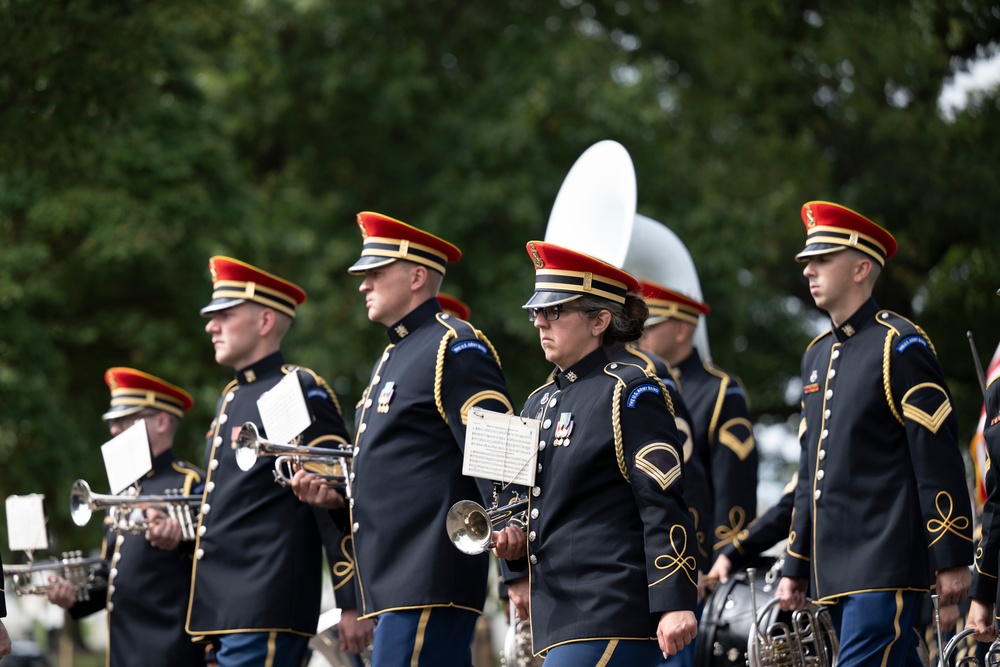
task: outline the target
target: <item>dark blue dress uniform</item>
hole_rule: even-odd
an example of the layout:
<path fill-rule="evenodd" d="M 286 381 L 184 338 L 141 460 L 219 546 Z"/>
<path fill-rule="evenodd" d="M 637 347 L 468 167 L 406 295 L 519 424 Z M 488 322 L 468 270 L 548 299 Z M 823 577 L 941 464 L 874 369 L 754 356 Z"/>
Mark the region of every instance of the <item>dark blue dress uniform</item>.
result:
<path fill-rule="evenodd" d="M 508 414 L 513 412 L 498 358 L 491 344 L 468 323 L 443 313 L 436 299 L 429 299 L 387 330 L 390 343 L 374 367 L 369 383 L 356 410 L 356 438 L 350 522 L 353 527 L 359 615 L 370 617 L 386 612 L 432 607 L 454 607 L 480 613 L 485 603 L 489 554 L 469 556 L 454 548 L 445 531 L 446 515 L 453 503 L 463 499 L 484 500 L 478 480 L 462 475 L 467 413 L 473 406 Z"/>
<path fill-rule="evenodd" d="M 728 557 L 733 567 L 740 567 L 747 564 L 775 545 L 788 537 L 794 505 L 794 496 L 798 478 L 797 473 L 785 488 L 779 501 L 757 518 L 730 543 L 721 549 L 720 553 Z"/>
<path fill-rule="evenodd" d="M 710 516 L 712 503 L 711 492 L 712 488 L 702 461 L 693 455 L 694 449 L 694 441 L 691 416 L 682 396 L 678 383 L 675 379 L 673 370 L 665 360 L 649 352 L 640 349 L 633 344 L 617 347 L 608 353 L 611 361 L 636 364 L 643 368 L 648 374 L 658 377 L 664 385 L 672 403 L 675 423 L 684 456 L 684 495 L 694 526 L 697 547 L 698 569 L 703 572 L 707 572 L 710 564 L 709 549 L 703 521 Z"/>
<path fill-rule="evenodd" d="M 1000 487 L 997 483 L 997 473 L 992 461 L 1000 461 L 1000 381 L 994 380 L 988 387 L 985 400 L 985 420 L 983 432 L 987 450 L 987 462 L 984 482 L 990 490 L 988 498 L 984 506 L 981 523 L 982 527 L 982 536 L 975 552 L 975 560 L 969 597 L 988 603 L 998 600 L 998 577 L 1000 573 L 1000 506 Z"/>
<path fill-rule="evenodd" d="M 106 532 L 103 558 L 108 562 L 104 573 L 109 587 L 91 591 L 89 600 L 77 602 L 69 610 L 71 618 L 78 619 L 106 608 L 108 612 L 108 667 L 131 667 L 138 665 L 153 667 L 201 666 L 205 664 L 204 647 L 194 643 L 184 629 L 187 602 L 184 592 L 190 584 L 193 546 L 192 542 L 182 542 L 176 550 L 166 550 L 153 547 L 142 534 L 118 533 L 110 527 Z M 183 495 L 200 493 L 204 472 L 177 458 L 171 449 L 153 459 L 153 469 L 136 484 L 141 495 L 162 495 L 169 491 L 176 491 Z"/>
<path fill-rule="evenodd" d="M 943 375 L 929 339 L 913 323 L 889 311 L 881 311 L 871 299 L 844 324 L 812 341 L 802 360 L 804 395 L 802 451 L 793 521 L 783 575 L 811 578 L 813 597 L 822 600 L 873 590 L 929 590 L 934 571 L 970 564 L 972 555 L 972 513 L 961 454 L 957 445 L 957 425 Z M 877 563 L 878 567 L 858 567 L 858 563 Z"/>
<path fill-rule="evenodd" d="M 236 463 L 235 440 L 244 422 L 253 422 L 266 440 L 256 401 L 291 372 L 297 374 L 313 422 L 301 435 L 301 445 L 336 448 L 347 443 L 347 434 L 335 395 L 323 379 L 310 370 L 286 363 L 281 352 L 276 352 L 237 372 L 218 402 L 206 447 L 207 478 L 199 522 L 186 631 L 197 637 L 242 632 L 286 632 L 309 636 L 316 633 L 321 594 L 321 549 L 326 543 L 340 608 L 354 608 L 352 587 L 343 585 L 352 575 L 349 539 L 344 540 L 326 512 L 300 502 L 289 489 L 276 484 L 271 458 L 260 459 L 250 471 L 243 472 Z"/>
<path fill-rule="evenodd" d="M 756 498 L 758 479 L 758 456 L 746 393 L 738 378 L 709 362 L 703 361 L 695 348 L 690 356 L 675 366 L 685 402 L 691 414 L 696 453 L 707 470 L 713 487 L 710 540 L 713 554 L 739 537 L 756 515 Z"/>
<path fill-rule="evenodd" d="M 696 599 L 696 549 L 693 525 L 683 497 L 681 444 L 661 385 L 635 365 L 611 362 L 600 348 L 531 394 L 521 414 L 542 421 L 539 448 L 539 471 L 529 499 L 528 544 L 533 650 L 538 653 L 566 642 L 593 639 L 654 639 L 662 611 L 694 608 Z M 570 436 L 560 443 L 555 431 L 571 423 Z"/>

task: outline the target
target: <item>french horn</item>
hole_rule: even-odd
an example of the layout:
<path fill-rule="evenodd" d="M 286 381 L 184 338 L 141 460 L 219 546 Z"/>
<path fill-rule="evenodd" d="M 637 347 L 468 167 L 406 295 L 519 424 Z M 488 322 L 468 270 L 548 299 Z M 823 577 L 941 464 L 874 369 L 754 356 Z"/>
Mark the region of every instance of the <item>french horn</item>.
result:
<path fill-rule="evenodd" d="M 758 612 L 756 604 L 755 580 L 756 568 L 748 568 L 747 572 L 750 589 L 751 606 L 754 620 L 747 642 L 747 667 L 835 667 L 839 659 L 839 642 L 828 609 L 810 602 L 805 608 L 791 612 L 791 622 L 775 621 L 766 627 L 762 627 L 780 600 L 772 597 Z"/>
<path fill-rule="evenodd" d="M 938 667 L 988 667 L 1000 667 L 1000 638 L 993 642 L 987 652 L 982 663 L 974 656 L 966 656 L 953 663 L 956 653 L 966 639 L 975 633 L 975 628 L 965 628 L 951 638 L 940 652 L 940 659 Z M 938 646 L 942 646 L 942 634 L 940 614 L 940 605 L 939 596 L 935 594 L 931 596 L 933 606 L 934 623 L 937 636 Z"/>

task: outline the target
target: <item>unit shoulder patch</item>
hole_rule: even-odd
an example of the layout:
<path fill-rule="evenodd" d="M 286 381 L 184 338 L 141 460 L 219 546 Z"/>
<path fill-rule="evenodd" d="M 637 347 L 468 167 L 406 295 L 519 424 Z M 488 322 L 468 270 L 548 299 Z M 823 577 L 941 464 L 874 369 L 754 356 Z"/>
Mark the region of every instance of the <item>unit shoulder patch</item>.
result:
<path fill-rule="evenodd" d="M 453 354 L 456 354 L 470 350 L 477 351 L 485 355 L 489 353 L 488 347 L 482 342 L 478 340 L 462 340 L 451 345 L 450 349 Z"/>
<path fill-rule="evenodd" d="M 666 491 L 682 474 L 682 461 L 675 447 L 667 443 L 659 442 L 646 445 L 635 453 L 635 469 L 650 478 L 660 486 L 661 490 Z"/>
<path fill-rule="evenodd" d="M 936 434 L 952 410 L 949 397 L 944 388 L 935 383 L 919 383 L 906 392 L 901 401 L 902 411 L 904 417 L 926 428 Z"/>
<path fill-rule="evenodd" d="M 645 383 L 633 389 L 630 393 L 626 402 L 627 407 L 634 409 L 636 405 L 638 398 L 644 394 L 652 392 L 655 395 L 660 395 L 661 391 L 658 385 L 651 383 Z"/>
<path fill-rule="evenodd" d="M 913 345 L 918 345 L 927 348 L 930 346 L 924 337 L 919 335 L 909 335 L 897 342 L 895 348 L 897 353 L 903 353 L 910 347 Z"/>

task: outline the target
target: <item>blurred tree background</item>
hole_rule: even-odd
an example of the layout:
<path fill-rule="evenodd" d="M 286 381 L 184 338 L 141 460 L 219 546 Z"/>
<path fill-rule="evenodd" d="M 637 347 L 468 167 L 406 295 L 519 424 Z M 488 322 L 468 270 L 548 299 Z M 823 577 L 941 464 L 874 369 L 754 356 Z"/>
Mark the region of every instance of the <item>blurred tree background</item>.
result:
<path fill-rule="evenodd" d="M 97 545 L 98 523 L 82 531 L 71 524 L 66 509 L 71 481 L 81 477 L 103 490 L 105 475 L 98 447 L 110 437 L 99 417 L 107 406 L 106 367 L 133 365 L 182 385 L 197 397 L 176 449 L 198 463 L 214 402 L 231 373 L 215 364 L 198 310 L 209 298 L 208 256 L 233 255 L 300 283 L 310 295 L 284 345 L 287 356 L 327 377 L 350 415 L 386 338 L 365 316 L 356 278 L 345 273 L 361 247 L 355 213 L 372 209 L 417 225 L 459 244 L 466 257 L 447 274 L 445 289 L 466 301 L 500 353 L 516 404 L 548 373 L 534 333 L 519 309 L 534 281 L 524 242 L 543 236 L 551 204 L 571 164 L 591 143 L 610 138 L 625 144 L 637 168 L 639 211 L 668 225 L 688 244 L 712 310 L 708 326 L 714 360 L 744 378 L 759 425 L 797 422 L 799 355 L 822 325 L 793 258 L 805 239 L 798 209 L 809 199 L 832 200 L 857 209 L 893 231 L 901 246 L 875 293 L 881 305 L 916 319 L 934 339 L 954 395 L 965 444 L 972 435 L 982 400 L 965 333 L 973 330 L 986 363 L 1000 337 L 998 247 L 989 240 L 1000 205 L 1000 106 L 995 88 L 950 115 L 938 106 L 942 88 L 973 59 L 994 54 L 1000 34 L 1000 5 L 982 0 L 754 0 L 563 0 L 559 1 L 323 0 L 2 0 L 0 12 L 0 496 L 44 492 L 56 549 Z"/>

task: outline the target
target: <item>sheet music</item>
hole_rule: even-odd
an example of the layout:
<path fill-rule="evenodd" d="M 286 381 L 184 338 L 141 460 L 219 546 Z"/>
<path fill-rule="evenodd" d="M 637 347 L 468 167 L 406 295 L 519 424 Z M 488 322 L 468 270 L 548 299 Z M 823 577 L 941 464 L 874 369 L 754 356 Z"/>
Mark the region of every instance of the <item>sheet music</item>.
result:
<path fill-rule="evenodd" d="M 144 420 L 140 419 L 127 429 L 101 447 L 111 493 L 117 495 L 153 469 L 149 442 Z"/>
<path fill-rule="evenodd" d="M 44 550 L 48 548 L 46 525 L 43 506 L 44 494 L 31 494 L 23 496 L 8 496 L 6 500 L 6 511 L 9 549 L 23 551 Z"/>
<path fill-rule="evenodd" d="M 257 401 L 258 408 L 267 440 L 281 444 L 288 444 L 311 425 L 311 419 L 297 374 L 293 372 L 288 374 L 274 387 L 263 394 Z"/>
<path fill-rule="evenodd" d="M 469 410 L 463 464 L 463 474 L 506 483 L 513 483 L 530 486 L 534 485 L 540 424 L 538 420 L 524 418 L 474 407 Z"/>

